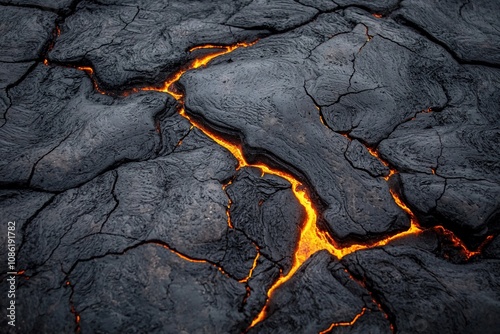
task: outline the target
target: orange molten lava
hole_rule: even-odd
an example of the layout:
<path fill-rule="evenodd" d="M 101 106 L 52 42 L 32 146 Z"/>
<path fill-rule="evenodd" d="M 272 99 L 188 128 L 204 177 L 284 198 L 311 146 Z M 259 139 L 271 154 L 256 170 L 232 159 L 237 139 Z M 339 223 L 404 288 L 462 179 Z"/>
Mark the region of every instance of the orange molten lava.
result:
<path fill-rule="evenodd" d="M 212 49 L 216 48 L 221 50 L 201 57 L 196 59 L 186 68 L 182 69 L 177 72 L 166 81 L 163 86 L 159 88 L 153 87 L 145 87 L 141 90 L 150 90 L 168 93 L 172 96 L 177 100 L 182 102 L 184 95 L 178 92 L 171 86 L 179 80 L 185 72 L 194 69 L 207 65 L 211 60 L 218 57 L 229 53 L 241 47 L 247 47 L 255 44 L 256 42 L 248 43 L 243 42 L 228 46 L 220 46 L 208 45 L 198 46 L 190 49 L 190 51 L 201 49 Z"/>
<path fill-rule="evenodd" d="M 257 248 L 257 253 L 256 257 L 255 257 L 251 268 L 248 275 L 243 279 L 238 281 L 241 283 L 247 283 L 250 278 L 252 278 L 253 272 L 255 269 L 258 263 L 258 260 L 260 256 L 260 253 L 258 249 Z"/>
<path fill-rule="evenodd" d="M 226 190 L 227 187 L 232 184 L 233 181 L 231 180 L 222 186 L 222 189 L 225 191 L 228 198 L 228 203 L 226 207 L 226 209 L 227 223 L 229 228 L 233 229 L 234 227 L 232 223 L 231 217 L 230 213 L 231 207 L 233 203 L 231 199 L 227 193 Z"/>
<path fill-rule="evenodd" d="M 76 69 L 86 72 L 90 78 L 96 91 L 97 91 L 101 94 L 106 95 L 107 93 L 101 89 L 100 88 L 97 82 L 93 76 L 94 75 L 94 71 L 92 67 L 86 66 L 78 66 L 80 67 L 76 67 Z"/>
<path fill-rule="evenodd" d="M 210 264 L 216 268 L 223 274 L 227 276 L 228 276 L 224 269 L 218 265 L 209 261 L 201 259 L 197 259 L 189 257 L 171 248 L 165 244 L 159 243 L 160 242 L 156 243 L 152 243 L 164 248 L 168 250 L 179 257 L 180 258 L 186 261 L 194 263 L 206 263 Z"/>
<path fill-rule="evenodd" d="M 320 332 L 319 334 L 325 334 L 331 331 L 334 327 L 347 326 L 351 326 L 362 316 L 363 316 L 367 309 L 363 307 L 362 311 L 355 316 L 352 321 L 348 322 L 344 322 L 332 323 L 329 328 L 325 330 Z"/>

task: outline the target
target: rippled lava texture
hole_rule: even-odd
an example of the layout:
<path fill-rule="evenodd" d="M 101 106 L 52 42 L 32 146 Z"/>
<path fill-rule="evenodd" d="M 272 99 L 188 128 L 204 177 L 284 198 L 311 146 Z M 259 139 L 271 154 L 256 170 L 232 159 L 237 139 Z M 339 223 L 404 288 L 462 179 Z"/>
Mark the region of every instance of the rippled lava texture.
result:
<path fill-rule="evenodd" d="M 500 2 L 495 0 L 275 0 L 77 0 L 4 0 L 0 2 L 0 207 L 1 333 L 499 333 L 500 324 L 500 62 Z M 17 284 L 15 329 L 7 324 L 7 221 L 16 221 Z"/>

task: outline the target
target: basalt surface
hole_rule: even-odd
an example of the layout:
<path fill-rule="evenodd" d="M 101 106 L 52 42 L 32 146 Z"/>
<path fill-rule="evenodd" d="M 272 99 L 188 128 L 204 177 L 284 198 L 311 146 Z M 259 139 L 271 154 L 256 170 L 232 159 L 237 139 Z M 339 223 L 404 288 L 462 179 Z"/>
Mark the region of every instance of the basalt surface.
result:
<path fill-rule="evenodd" d="M 398 1 L 332 0 L 96 1 L 6 1 L 0 1 L 0 207 L 1 217 L 0 332 L 7 333 L 496 333 L 500 327 L 500 68 L 500 10 L 497 1 Z M 15 326 L 6 313 L 13 276 L 15 280 Z M 11 268 L 7 244 L 13 239 L 16 256 Z M 14 240 L 7 232 L 12 221 L 16 227 Z"/>

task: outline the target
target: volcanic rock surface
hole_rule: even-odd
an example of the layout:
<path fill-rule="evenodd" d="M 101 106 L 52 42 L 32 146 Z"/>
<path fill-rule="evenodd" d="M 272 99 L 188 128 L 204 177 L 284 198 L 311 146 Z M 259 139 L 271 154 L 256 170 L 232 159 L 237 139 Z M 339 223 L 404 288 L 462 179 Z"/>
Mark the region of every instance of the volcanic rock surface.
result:
<path fill-rule="evenodd" d="M 500 7 L 498 1 L 336 0 L 231 0 L 196 1 L 134 0 L 64 1 L 8 0 L 0 2 L 0 203 L 1 218 L 0 333 L 497 333 L 500 323 Z M 11 277 L 15 277 L 15 328 L 6 314 Z M 9 240 L 15 240 L 15 266 L 8 264 Z M 15 239 L 8 234 L 8 222 L 15 222 Z"/>

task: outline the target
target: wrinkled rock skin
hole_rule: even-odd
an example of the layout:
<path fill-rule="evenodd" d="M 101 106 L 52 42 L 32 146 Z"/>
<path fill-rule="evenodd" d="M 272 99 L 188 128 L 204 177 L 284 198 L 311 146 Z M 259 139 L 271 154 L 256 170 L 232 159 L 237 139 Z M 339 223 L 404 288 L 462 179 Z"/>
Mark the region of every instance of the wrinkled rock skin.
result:
<path fill-rule="evenodd" d="M 492 0 L 451 0 L 437 1 L 397 0 L 215 0 L 211 1 L 151 0 L 0 0 L 0 245 L 0 333 L 259 333 L 497 333 L 500 326 L 500 2 Z M 206 66 L 186 72 L 176 84 L 187 114 L 212 132 L 240 146 L 247 161 L 292 174 L 307 189 L 318 215 L 317 224 L 337 244 L 371 243 L 409 228 L 415 221 L 427 231 L 337 258 L 324 250 L 314 253 L 293 275 L 268 297 L 272 284 L 292 270 L 307 211 L 294 194 L 293 184 L 279 176 L 264 174 L 256 167 L 240 167 L 235 157 L 179 114 L 179 102 L 168 94 L 140 88 L 158 86 L 191 61 L 214 51 L 190 48 L 202 45 L 225 46 L 243 42 L 257 42 L 214 59 Z M 8 304 L 7 222 L 16 221 L 16 327 L 9 326 L 5 311 Z M 480 254 L 467 258 L 437 226 L 443 226 Z M 266 305 L 266 318 L 251 327 L 251 323 Z M 397 193 L 408 209 L 394 201 Z"/>

